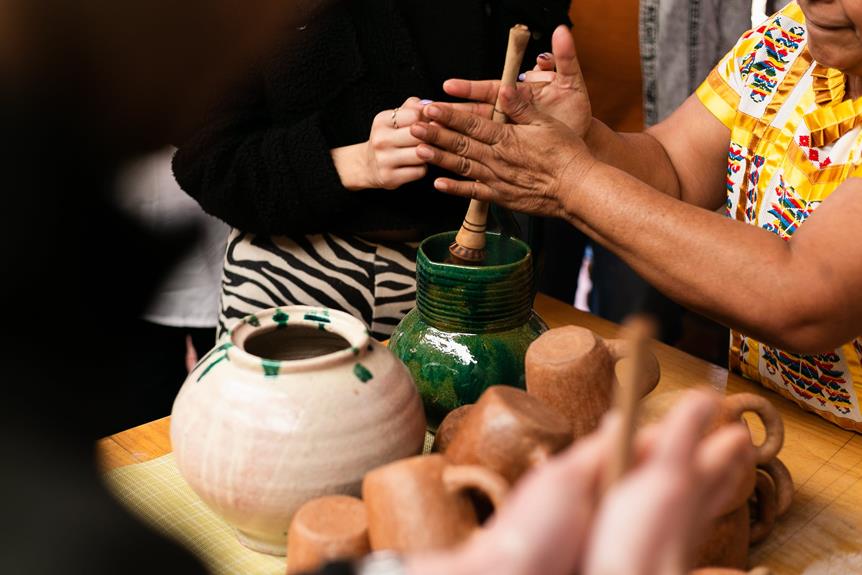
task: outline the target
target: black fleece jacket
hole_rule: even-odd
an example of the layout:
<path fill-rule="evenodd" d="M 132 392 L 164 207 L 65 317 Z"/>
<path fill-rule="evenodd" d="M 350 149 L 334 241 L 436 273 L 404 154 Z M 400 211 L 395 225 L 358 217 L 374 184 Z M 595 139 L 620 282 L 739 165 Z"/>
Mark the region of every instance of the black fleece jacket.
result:
<path fill-rule="evenodd" d="M 567 23 L 567 0 L 433 0 L 350 0 L 337 2 L 308 20 L 270 59 L 260 64 L 248 86 L 225 103 L 208 124 L 181 146 L 172 163 L 178 183 L 210 213 L 241 230 L 268 235 L 300 235 L 323 232 L 346 233 L 414 229 L 427 233 L 459 227 L 466 201 L 434 191 L 431 181 L 438 172 L 432 170 L 427 177 L 394 191 L 370 190 L 351 192 L 342 187 L 330 155 L 330 149 L 366 141 L 375 114 L 396 107 L 408 97 L 443 99 L 441 84 L 447 77 L 492 78 L 500 75 L 508 27 L 517 22 L 527 23 L 537 34 L 524 65 L 531 68 L 536 53 L 548 49 L 550 33 L 558 23 Z"/>

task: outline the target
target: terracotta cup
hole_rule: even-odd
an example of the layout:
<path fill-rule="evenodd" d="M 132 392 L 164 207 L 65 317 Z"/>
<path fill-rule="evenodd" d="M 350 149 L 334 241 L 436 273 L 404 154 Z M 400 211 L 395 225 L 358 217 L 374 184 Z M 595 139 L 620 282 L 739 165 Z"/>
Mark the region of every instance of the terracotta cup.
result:
<path fill-rule="evenodd" d="M 624 340 L 605 340 L 588 329 L 574 326 L 567 326 L 553 329 L 543 334 L 529 346 L 525 359 L 526 381 L 527 392 L 537 397 L 562 414 L 571 422 L 575 440 L 595 430 L 602 416 L 610 409 L 616 384 L 615 367 L 617 362 L 630 354 L 630 343 Z M 660 375 L 659 364 L 652 354 L 648 354 L 640 397 L 646 395 L 657 385 Z"/>
<path fill-rule="evenodd" d="M 301 506 L 294 516 L 288 532 L 287 545 L 287 574 L 291 574 L 312 571 L 324 564 L 335 560 L 360 558 L 370 552 L 367 517 L 365 507 L 362 501 L 355 497 L 335 495 L 314 499 Z"/>
<path fill-rule="evenodd" d="M 743 569 L 747 566 L 750 537 L 750 513 L 747 503 L 733 511 L 714 520 L 708 529 L 705 538 L 697 548 L 694 564 L 697 567 L 715 567 Z"/>
<path fill-rule="evenodd" d="M 480 465 L 496 472 L 513 484 L 530 468 L 547 460 L 550 456 L 566 447 L 572 440 L 570 421 L 537 398 L 528 394 L 522 390 L 507 386 L 492 386 L 485 391 L 477 402 L 461 421 L 445 452 L 446 459 L 455 464 L 471 464 Z"/>
<path fill-rule="evenodd" d="M 432 452 L 445 453 L 451 441 L 467 414 L 472 408 L 474 404 L 465 404 L 453 410 L 447 414 L 440 424 L 437 430 L 432 448 Z"/>
<path fill-rule="evenodd" d="M 770 479 L 763 473 L 758 475 L 758 486 L 751 506 L 746 502 L 733 511 L 714 520 L 708 529 L 706 538 L 697 549 L 695 567 L 715 567 L 745 569 L 748 562 L 749 545 L 757 538 L 762 538 L 769 534 L 774 526 L 775 512 L 775 494 L 766 483 Z"/>
<path fill-rule="evenodd" d="M 754 495 L 751 502 L 753 509 L 751 513 L 755 520 L 752 525 L 750 533 L 750 544 L 758 543 L 766 539 L 773 530 L 777 513 L 777 497 L 775 485 L 770 475 L 764 471 L 758 469 Z"/>
<path fill-rule="evenodd" d="M 776 516 L 781 517 L 788 511 L 792 503 L 793 496 L 795 491 L 792 477 L 785 464 L 777 457 L 765 464 L 759 465 L 758 468 L 770 476 L 775 486 L 776 494 Z"/>
<path fill-rule="evenodd" d="M 740 421 L 744 412 L 753 412 L 759 417 L 766 431 L 766 438 L 762 444 L 757 447 L 756 463 L 772 461 L 783 445 L 784 433 L 783 422 L 779 414 L 772 404 L 764 398 L 750 393 L 742 393 L 726 396 L 722 402 L 722 410 L 712 429 L 717 429 L 723 424 Z M 667 392 L 648 396 L 642 401 L 638 416 L 640 426 L 660 421 L 682 395 L 678 392 Z M 756 467 L 751 465 L 740 481 L 736 494 L 721 513 L 726 514 L 744 504 L 754 492 L 756 481 Z"/>
<path fill-rule="evenodd" d="M 376 469 L 367 474 L 363 483 L 363 496 L 368 516 L 370 542 L 373 550 L 389 549 L 399 552 L 409 552 L 448 548 L 464 541 L 479 525 L 475 508 L 467 491 L 477 490 L 486 496 L 496 508 L 500 505 L 508 489 L 506 480 L 493 471 L 478 466 L 466 465 L 451 465 L 440 453 L 404 459 Z"/>

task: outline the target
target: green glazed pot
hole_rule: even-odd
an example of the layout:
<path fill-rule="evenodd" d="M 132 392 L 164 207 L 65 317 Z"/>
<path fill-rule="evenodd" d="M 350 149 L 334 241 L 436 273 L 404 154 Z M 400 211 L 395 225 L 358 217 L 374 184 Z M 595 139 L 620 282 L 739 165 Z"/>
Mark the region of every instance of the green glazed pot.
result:
<path fill-rule="evenodd" d="M 410 370 L 424 403 L 428 423 L 435 428 L 448 412 L 462 405 L 475 402 L 488 386 L 503 384 L 525 389 L 524 359 L 528 345 L 549 328 L 532 309 L 533 265 L 529 247 L 519 240 L 497 234 L 487 234 L 486 258 L 484 266 L 476 267 L 445 263 L 456 232 L 447 232 L 429 237 L 420 245 L 417 257 L 417 305 L 397 326 L 390 340 L 390 348 Z"/>

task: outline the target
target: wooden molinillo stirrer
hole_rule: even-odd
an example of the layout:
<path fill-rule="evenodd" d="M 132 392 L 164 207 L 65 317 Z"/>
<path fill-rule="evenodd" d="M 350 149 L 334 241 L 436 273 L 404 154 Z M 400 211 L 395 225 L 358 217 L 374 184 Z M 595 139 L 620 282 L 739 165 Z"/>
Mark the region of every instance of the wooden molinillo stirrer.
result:
<path fill-rule="evenodd" d="M 481 263 L 484 259 L 486 242 L 485 234 L 487 225 L 488 203 L 472 199 L 463 223 L 453 243 L 449 248 L 450 253 L 455 263 L 472 265 Z M 519 24 L 510 29 L 506 58 L 500 86 L 515 86 L 527 45 L 531 36 L 530 32 L 527 26 Z M 500 123 L 505 123 L 507 118 L 504 113 L 500 112 L 499 95 L 494 107 L 493 120 Z"/>
<path fill-rule="evenodd" d="M 615 444 L 608 470 L 605 485 L 607 489 L 621 478 L 631 466 L 635 416 L 644 378 L 644 361 L 650 330 L 644 322 L 632 321 L 626 326 L 625 335 L 631 346 L 631 355 L 618 363 L 618 384 L 614 399 L 615 406 L 622 419 L 618 435 L 615 439 Z"/>

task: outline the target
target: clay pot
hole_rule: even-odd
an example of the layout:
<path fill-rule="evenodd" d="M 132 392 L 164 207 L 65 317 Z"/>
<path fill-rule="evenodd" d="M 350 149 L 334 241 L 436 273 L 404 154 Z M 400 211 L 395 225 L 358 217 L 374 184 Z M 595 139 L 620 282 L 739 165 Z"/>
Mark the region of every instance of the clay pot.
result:
<path fill-rule="evenodd" d="M 445 453 L 451 441 L 466 415 L 473 406 L 473 404 L 467 404 L 459 407 L 451 411 L 443 420 L 438 427 L 432 447 L 432 452 Z"/>
<path fill-rule="evenodd" d="M 792 477 L 785 464 L 777 457 L 765 464 L 759 465 L 758 469 L 768 474 L 774 483 L 776 492 L 776 516 L 781 517 L 788 511 L 792 503 L 794 492 L 794 486 Z"/>
<path fill-rule="evenodd" d="M 526 360 L 527 391 L 566 417 L 571 423 L 575 440 L 584 436 L 596 429 L 602 416 L 610 409 L 616 383 L 615 366 L 618 361 L 630 355 L 629 344 L 621 340 L 605 340 L 588 329 L 574 326 L 566 326 L 553 329 L 540 336 L 527 350 Z M 658 363 L 653 354 L 647 354 L 646 368 L 639 396 L 645 395 L 657 385 L 660 375 Z"/>
<path fill-rule="evenodd" d="M 392 334 L 389 347 L 408 367 L 422 396 L 430 426 L 434 429 L 450 411 L 462 405 L 474 403 L 488 386 L 501 384 L 525 388 L 524 359 L 527 348 L 548 327 L 533 310 L 533 263 L 529 247 L 520 240 L 494 233 L 487 233 L 486 258 L 482 266 L 468 266 L 449 263 L 449 245 L 454 241 L 455 231 L 432 236 L 423 241 L 417 253 L 416 276 L 417 284 L 416 307 L 404 317 Z"/>
<path fill-rule="evenodd" d="M 288 532 L 287 545 L 287 575 L 314 571 L 324 564 L 336 560 L 358 559 L 370 552 L 367 517 L 363 502 L 355 497 L 343 496 L 328 496 L 312 500 L 301 506 L 294 516 Z"/>
<path fill-rule="evenodd" d="M 426 456 L 414 457 L 386 465 L 369 473 L 363 483 L 363 496 L 368 516 L 370 541 L 373 550 L 389 549 L 399 552 L 410 552 L 449 548 L 462 542 L 479 526 L 476 511 L 467 490 L 477 490 L 485 495 L 497 508 L 507 493 L 508 484 L 502 477 L 490 470 L 477 466 L 451 465 L 440 453 Z"/>
<path fill-rule="evenodd" d="M 460 423 L 444 455 L 451 463 L 480 465 L 498 473 L 513 484 L 530 468 L 545 461 L 553 454 L 561 450 L 572 442 L 572 432 L 568 420 L 538 399 L 521 390 L 505 386 L 494 386 L 487 389 Z"/>
<path fill-rule="evenodd" d="M 171 439 L 178 470 L 201 499 L 237 530 L 240 541 L 249 548 L 283 556 L 289 524 L 295 512 L 306 501 L 329 494 L 359 495 L 364 474 L 380 465 L 422 452 L 426 424 L 420 399 L 407 371 L 388 349 L 371 339 L 363 323 L 345 313 L 310 307 L 295 306 L 265 311 L 244 319 L 229 333 L 229 340 L 210 351 L 191 372 L 173 405 Z"/>

